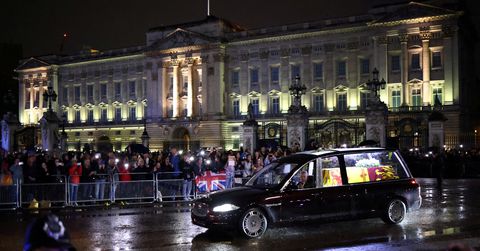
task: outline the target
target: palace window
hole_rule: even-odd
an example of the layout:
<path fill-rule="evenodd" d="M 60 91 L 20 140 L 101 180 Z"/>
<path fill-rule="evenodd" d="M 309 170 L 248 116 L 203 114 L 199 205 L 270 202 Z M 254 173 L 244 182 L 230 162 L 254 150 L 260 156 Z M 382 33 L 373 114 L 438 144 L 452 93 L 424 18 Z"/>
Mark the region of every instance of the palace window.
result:
<path fill-rule="evenodd" d="M 30 109 L 30 91 L 31 90 L 27 89 L 25 91 L 25 109 Z"/>
<path fill-rule="evenodd" d="M 74 122 L 76 123 L 80 123 L 81 121 L 81 111 L 79 110 L 75 110 Z"/>
<path fill-rule="evenodd" d="M 68 87 L 64 87 L 63 89 L 62 96 L 62 102 L 63 104 L 67 104 L 68 102 Z M 28 102 L 30 101 L 28 97 Z"/>
<path fill-rule="evenodd" d="M 135 99 L 136 97 L 136 82 L 134 81 L 130 81 L 129 84 L 129 95 L 130 99 Z"/>
<path fill-rule="evenodd" d="M 40 93 L 40 91 L 39 90 L 35 90 L 35 94 L 34 99 L 35 97 L 34 102 L 34 107 L 39 107 Z"/>
<path fill-rule="evenodd" d="M 439 103 L 440 104 L 444 103 L 442 101 L 442 88 L 440 87 L 434 87 L 432 90 L 432 98 L 433 102 L 431 103 L 435 104 L 436 102 L 437 99 Z"/>
<path fill-rule="evenodd" d="M 272 84 L 278 84 L 279 82 L 279 68 L 278 66 L 274 66 L 270 68 L 270 79 Z"/>
<path fill-rule="evenodd" d="M 103 122 L 107 122 L 107 110 L 106 108 L 102 108 L 101 110 L 100 117 L 100 121 Z"/>
<path fill-rule="evenodd" d="M 93 85 L 88 85 L 87 88 L 87 102 L 91 103 L 95 102 L 93 100 Z"/>
<path fill-rule="evenodd" d="M 237 88 L 239 85 L 239 72 L 238 70 L 234 70 L 233 72 L 232 70 L 231 77 L 231 82 L 232 88 Z"/>
<path fill-rule="evenodd" d="M 272 97 L 271 100 L 271 105 L 270 109 L 272 114 L 279 114 L 280 112 L 280 104 L 279 99 L 280 101 L 279 97 Z"/>
<path fill-rule="evenodd" d="M 122 111 L 121 107 L 115 107 L 115 121 L 118 122 L 122 121 Z"/>
<path fill-rule="evenodd" d="M 345 93 L 340 93 L 338 94 L 337 95 L 337 111 L 346 111 L 347 109 L 347 94 Z"/>
<path fill-rule="evenodd" d="M 116 100 L 120 100 L 121 98 L 121 83 L 119 82 L 117 82 L 114 84 L 115 88 L 114 86 L 115 90 L 115 98 Z"/>
<path fill-rule="evenodd" d="M 188 93 L 188 76 L 183 76 L 183 87 L 182 91 L 185 93 Z"/>
<path fill-rule="evenodd" d="M 136 115 L 136 107 L 134 106 L 132 107 L 130 107 L 129 110 L 129 117 L 130 121 L 134 121 L 137 120 Z"/>
<path fill-rule="evenodd" d="M 87 123 L 92 124 L 94 121 L 94 117 L 93 119 L 94 113 L 93 109 L 89 109 L 88 111 L 87 109 Z"/>
<path fill-rule="evenodd" d="M 401 103 L 401 91 L 399 90 L 393 90 L 391 93 L 392 101 L 391 106 L 395 108 L 396 108 L 400 107 Z"/>
<path fill-rule="evenodd" d="M 396 72 L 396 71 L 400 71 L 400 56 L 396 55 L 392 55 L 394 56 L 391 56 L 391 71 Z"/>
<path fill-rule="evenodd" d="M 239 99 L 235 99 L 234 101 L 233 99 L 233 113 L 234 117 L 236 117 L 240 116 L 240 101 Z"/>
<path fill-rule="evenodd" d="M 361 110 L 365 110 L 367 107 L 368 106 L 369 92 L 367 92 L 363 91 L 365 92 L 360 92 L 360 108 Z"/>
<path fill-rule="evenodd" d="M 294 79 L 297 77 L 295 76 L 299 76 L 301 77 L 300 69 L 300 65 L 291 65 L 291 78 Z"/>
<path fill-rule="evenodd" d="M 252 107 L 252 111 L 253 115 L 258 115 L 259 113 L 259 99 L 252 99 L 251 101 Z"/>
<path fill-rule="evenodd" d="M 104 84 L 100 84 L 100 94 L 101 100 L 105 102 L 107 97 L 107 84 L 103 83 Z"/>
<path fill-rule="evenodd" d="M 421 106 L 422 106 L 421 89 L 412 89 L 411 95 L 412 97 L 412 106 L 416 107 Z"/>
<path fill-rule="evenodd" d="M 360 74 L 364 75 L 368 75 L 370 72 L 370 60 L 368 59 L 361 59 L 360 62 Z"/>
<path fill-rule="evenodd" d="M 250 69 L 250 81 L 251 87 L 255 87 L 258 86 L 259 78 L 259 73 L 257 68 L 253 68 L 255 69 Z"/>
<path fill-rule="evenodd" d="M 420 65 L 420 54 L 418 53 L 416 53 L 411 55 L 411 69 L 414 70 L 419 70 L 421 68 Z"/>
<path fill-rule="evenodd" d="M 340 61 L 338 62 L 337 63 L 337 76 L 340 77 L 345 77 L 346 75 L 346 61 Z"/>
<path fill-rule="evenodd" d="M 81 89 L 80 88 L 82 87 L 78 86 L 75 86 L 74 89 L 74 95 L 75 103 L 79 104 L 80 102 Z"/>
<path fill-rule="evenodd" d="M 432 68 L 441 68 L 442 66 L 442 59 L 441 52 L 439 51 L 434 51 L 436 52 L 432 52 Z"/>
<path fill-rule="evenodd" d="M 324 108 L 324 97 L 323 93 L 321 93 L 313 96 L 314 98 L 314 102 L 313 109 L 314 107 L 314 112 L 322 112 Z"/>
<path fill-rule="evenodd" d="M 314 80 L 319 80 L 323 79 L 323 63 L 314 63 L 313 66 L 313 70 L 314 76 L 313 74 Z"/>

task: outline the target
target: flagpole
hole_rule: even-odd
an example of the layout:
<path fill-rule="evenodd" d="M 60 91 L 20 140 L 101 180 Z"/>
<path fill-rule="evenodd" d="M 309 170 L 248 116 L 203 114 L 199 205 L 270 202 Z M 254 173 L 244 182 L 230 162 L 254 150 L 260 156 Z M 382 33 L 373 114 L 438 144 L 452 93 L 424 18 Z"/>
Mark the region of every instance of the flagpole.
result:
<path fill-rule="evenodd" d="M 210 16 L 210 0 L 207 0 L 207 17 Z"/>

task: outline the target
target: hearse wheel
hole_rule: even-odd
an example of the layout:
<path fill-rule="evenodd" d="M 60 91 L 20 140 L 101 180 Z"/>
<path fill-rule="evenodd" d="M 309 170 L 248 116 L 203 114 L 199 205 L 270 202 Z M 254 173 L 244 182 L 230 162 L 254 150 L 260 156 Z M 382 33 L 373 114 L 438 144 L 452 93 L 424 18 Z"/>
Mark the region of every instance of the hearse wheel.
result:
<path fill-rule="evenodd" d="M 262 236 L 266 230 L 268 225 L 268 221 L 266 216 L 263 211 L 257 208 L 250 208 L 244 213 L 240 219 L 240 230 L 242 234 L 246 237 L 251 238 L 256 238 Z"/>
<path fill-rule="evenodd" d="M 405 203 L 401 200 L 399 199 L 392 199 L 387 203 L 382 216 L 382 219 L 385 223 L 390 224 L 397 224 L 403 221 L 405 217 L 406 213 L 406 207 Z"/>

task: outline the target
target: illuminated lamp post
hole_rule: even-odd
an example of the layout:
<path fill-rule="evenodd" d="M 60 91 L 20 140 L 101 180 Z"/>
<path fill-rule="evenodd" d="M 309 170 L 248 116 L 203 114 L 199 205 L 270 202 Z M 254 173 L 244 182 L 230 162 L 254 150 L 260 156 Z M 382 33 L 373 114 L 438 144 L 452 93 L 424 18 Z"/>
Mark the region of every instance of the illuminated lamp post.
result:
<path fill-rule="evenodd" d="M 378 92 L 382 89 L 385 89 L 386 85 L 386 81 L 382 78 L 382 80 L 379 80 L 378 75 L 379 77 L 379 72 L 375 67 L 372 73 L 374 75 L 373 76 L 372 80 L 368 80 L 366 83 L 368 89 L 374 93 L 374 97 L 376 102 L 380 101 L 380 96 Z"/>
<path fill-rule="evenodd" d="M 385 103 L 380 100 L 379 90 L 385 89 L 386 85 L 385 79 L 379 80 L 379 72 L 375 67 L 373 71 L 373 79 L 366 82 L 367 89 L 373 92 L 374 96 L 369 99 L 372 101 L 367 104 L 365 123 L 366 125 L 366 141 L 373 141 L 377 144 L 382 147 L 386 147 L 386 130 L 388 113 L 388 109 Z"/>

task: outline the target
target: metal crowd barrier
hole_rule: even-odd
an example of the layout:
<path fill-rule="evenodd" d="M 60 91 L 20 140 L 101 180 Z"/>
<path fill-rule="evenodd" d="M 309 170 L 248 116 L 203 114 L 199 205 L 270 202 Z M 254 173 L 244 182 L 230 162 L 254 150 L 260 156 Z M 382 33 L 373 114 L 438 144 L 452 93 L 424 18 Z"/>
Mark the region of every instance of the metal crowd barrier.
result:
<path fill-rule="evenodd" d="M 47 183 L 25 183 L 20 186 L 20 190 L 18 193 L 20 202 L 19 206 L 30 205 L 33 199 L 39 202 L 44 201 L 50 203 L 56 203 L 66 205 L 67 203 L 67 187 L 68 183 L 67 181 L 67 177 L 62 175 L 57 175 L 55 176 L 50 176 L 50 181 Z"/>
<path fill-rule="evenodd" d="M 189 198 L 184 198 L 182 190 L 190 185 L 182 177 L 181 173 L 177 172 L 162 172 L 160 173 L 117 173 L 113 175 L 97 175 L 87 181 L 83 180 L 79 175 L 80 183 L 74 185 L 71 181 L 73 176 L 51 176 L 49 183 L 24 183 L 20 185 L 15 184 L 8 186 L 0 185 L 0 207 L 7 208 L 29 206 L 35 198 L 37 202 L 64 206 L 91 205 L 99 203 L 107 203 L 120 201 L 124 201 L 128 203 L 162 201 L 180 201 L 194 199 L 197 195 L 195 181 L 191 180 L 191 190 L 187 197 Z M 237 186 L 245 183 L 248 178 L 237 178 L 235 182 Z"/>
<path fill-rule="evenodd" d="M 112 184 L 112 194 L 115 196 L 112 196 L 112 202 L 119 201 L 136 201 L 140 202 L 151 201 L 155 201 L 156 197 L 155 175 L 152 173 L 137 173 L 121 174 L 118 173 L 113 176 L 115 181 Z M 130 181 L 122 181 L 122 175 L 129 175 L 131 179 Z"/>
<path fill-rule="evenodd" d="M 88 181 L 82 180 L 82 176 L 79 176 L 81 182 L 77 185 L 77 189 L 71 182 L 71 178 L 74 176 L 69 176 L 68 195 L 68 205 L 77 205 L 74 203 L 84 203 L 82 204 L 101 202 L 107 202 L 111 201 L 111 189 L 112 183 L 110 175 L 104 174 L 98 174 L 88 179 Z M 76 191 L 76 200 L 74 194 Z"/>
<path fill-rule="evenodd" d="M 0 207 L 12 208 L 16 208 L 19 207 L 19 196 L 18 198 L 19 191 L 18 193 L 19 189 L 18 183 L 14 181 L 15 182 L 11 185 L 0 185 Z"/>
<path fill-rule="evenodd" d="M 161 172 L 156 174 L 156 188 L 157 194 L 156 201 L 172 200 L 183 199 L 183 188 L 184 180 L 182 177 L 181 173 L 177 172 Z M 194 188 L 192 184 L 192 191 Z"/>

